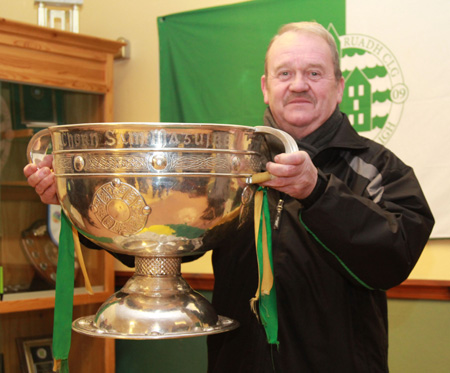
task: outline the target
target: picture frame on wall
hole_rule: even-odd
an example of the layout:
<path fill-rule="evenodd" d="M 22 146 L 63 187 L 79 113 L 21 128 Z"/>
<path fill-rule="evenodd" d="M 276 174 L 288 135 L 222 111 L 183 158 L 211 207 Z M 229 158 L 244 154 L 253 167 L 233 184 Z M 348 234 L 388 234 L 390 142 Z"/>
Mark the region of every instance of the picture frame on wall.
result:
<path fill-rule="evenodd" d="M 63 95 L 62 90 L 34 85 L 20 84 L 8 82 L 0 82 L 1 94 L 9 107 L 12 126 L 12 130 L 39 129 L 60 124 L 62 120 L 63 111 L 62 107 L 63 103 Z"/>
<path fill-rule="evenodd" d="M 54 89 L 37 86 L 27 85 L 19 85 L 20 97 L 20 110 L 21 124 L 26 126 L 27 128 L 34 127 L 39 128 L 53 126 L 58 124 L 57 113 L 56 93 Z"/>
<path fill-rule="evenodd" d="M 53 373 L 53 367 L 52 340 L 51 336 L 40 336 L 42 337 L 17 338 L 17 345 L 20 362 L 21 373 Z"/>

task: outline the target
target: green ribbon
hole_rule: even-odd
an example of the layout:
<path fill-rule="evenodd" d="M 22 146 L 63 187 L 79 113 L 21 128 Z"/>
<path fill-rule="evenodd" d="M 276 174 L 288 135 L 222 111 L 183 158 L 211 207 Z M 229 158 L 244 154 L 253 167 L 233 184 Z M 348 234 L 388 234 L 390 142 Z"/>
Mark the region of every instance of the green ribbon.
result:
<path fill-rule="evenodd" d="M 55 362 L 54 369 L 62 373 L 69 372 L 68 360 L 71 342 L 71 331 L 73 311 L 74 283 L 74 268 L 75 262 L 74 249 L 74 245 L 72 233 L 72 225 L 62 210 L 61 212 L 61 229 L 59 238 L 58 261 L 57 267 L 54 317 L 53 334 L 53 355 Z"/>
<path fill-rule="evenodd" d="M 254 306 L 258 302 L 258 312 L 261 323 L 264 327 L 268 343 L 278 345 L 278 318 L 277 309 L 276 288 L 274 282 L 272 251 L 272 237 L 269 206 L 267 196 L 267 188 L 259 187 L 255 197 L 255 236 L 259 275 L 259 284 L 257 292 L 255 296 L 251 301 L 252 308 L 255 312 Z"/>

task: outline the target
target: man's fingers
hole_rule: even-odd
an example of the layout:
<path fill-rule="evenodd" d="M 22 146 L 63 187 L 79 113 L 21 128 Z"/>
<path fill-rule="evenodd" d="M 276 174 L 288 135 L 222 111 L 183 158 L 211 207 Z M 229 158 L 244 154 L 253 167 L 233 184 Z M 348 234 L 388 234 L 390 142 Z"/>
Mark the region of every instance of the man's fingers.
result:
<path fill-rule="evenodd" d="M 43 167 L 45 168 L 38 169 L 33 173 L 29 176 L 27 178 L 28 184 L 36 189 L 42 181 L 46 178 L 53 175 L 52 174 L 51 170 L 47 167 Z M 40 194 L 38 189 L 35 190 Z"/>
<path fill-rule="evenodd" d="M 274 159 L 275 163 L 277 163 L 287 165 L 300 165 L 304 163 L 308 158 L 309 160 L 309 155 L 304 151 L 296 151 L 298 152 L 288 153 L 284 153 L 276 155 Z"/>
<path fill-rule="evenodd" d="M 25 166 L 23 171 L 29 185 L 34 188 L 36 192 L 39 196 L 42 202 L 48 204 L 59 204 L 56 192 L 56 185 L 55 176 L 51 169 L 53 159 L 53 155 L 46 155 L 43 159 L 39 164 L 29 164 Z"/>
<path fill-rule="evenodd" d="M 51 155 L 46 155 L 41 162 L 40 161 L 39 167 L 47 167 L 52 168 L 53 156 Z"/>
<path fill-rule="evenodd" d="M 35 192 L 39 195 L 42 202 L 46 204 L 57 204 L 59 203 L 56 192 L 56 187 L 55 176 L 51 171 L 48 175 L 40 179 L 39 183 L 35 187 Z M 45 169 L 37 171 L 39 172 Z"/>
<path fill-rule="evenodd" d="M 279 154 L 274 158 L 275 162 L 267 162 L 266 169 L 276 178 L 261 184 L 261 185 L 273 188 L 290 195 L 295 198 L 302 199 L 310 195 L 317 181 L 317 169 L 307 153 L 303 151 L 286 154 Z"/>
<path fill-rule="evenodd" d="M 59 202 L 56 193 L 56 187 L 55 183 L 52 183 L 40 196 L 41 201 L 46 204 L 59 204 Z"/>
<path fill-rule="evenodd" d="M 23 171 L 25 176 L 27 179 L 33 174 L 37 171 L 37 166 L 34 164 L 29 164 L 25 166 Z"/>
<path fill-rule="evenodd" d="M 271 162 L 269 162 L 266 166 L 266 168 L 269 173 L 275 177 L 290 177 L 295 176 L 298 172 L 298 167 L 300 166 L 295 165 L 291 165 L 279 164 Z"/>
<path fill-rule="evenodd" d="M 40 181 L 36 184 L 35 189 L 38 194 L 41 195 L 45 193 L 49 187 L 50 187 L 55 184 L 54 175 L 51 173 L 46 176 L 40 179 Z"/>
<path fill-rule="evenodd" d="M 294 177 L 302 173 L 304 167 L 308 165 L 308 160 L 312 165 L 312 162 L 309 157 L 307 153 L 303 151 L 300 151 L 292 153 L 285 153 L 277 155 L 274 159 L 275 162 L 269 162 L 266 166 L 267 170 L 273 175 L 277 177 Z"/>

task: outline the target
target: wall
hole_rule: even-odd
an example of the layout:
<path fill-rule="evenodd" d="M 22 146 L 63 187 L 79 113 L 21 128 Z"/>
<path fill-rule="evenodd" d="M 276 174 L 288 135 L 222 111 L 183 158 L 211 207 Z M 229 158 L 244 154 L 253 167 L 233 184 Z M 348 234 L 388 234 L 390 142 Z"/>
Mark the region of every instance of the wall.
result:
<path fill-rule="evenodd" d="M 450 356 L 449 352 L 450 340 L 450 301 L 422 301 L 400 300 L 389 300 L 389 362 L 391 373 L 445 373 L 450 371 Z"/>

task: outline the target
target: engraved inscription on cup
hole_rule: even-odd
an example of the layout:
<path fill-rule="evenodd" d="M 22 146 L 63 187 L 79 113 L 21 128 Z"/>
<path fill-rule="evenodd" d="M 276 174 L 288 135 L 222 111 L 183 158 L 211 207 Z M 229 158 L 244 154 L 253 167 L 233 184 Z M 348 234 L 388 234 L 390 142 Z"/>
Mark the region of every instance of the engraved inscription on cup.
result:
<path fill-rule="evenodd" d="M 81 131 L 65 131 L 60 133 L 60 143 L 63 149 L 69 150 L 82 149 L 149 147 L 166 148 L 183 147 L 187 148 L 224 149 L 229 149 L 232 141 L 233 136 L 225 132 L 216 132 L 202 133 L 189 131 L 189 129 L 176 129 L 180 132 L 174 131 L 168 131 L 165 129 L 158 129 L 147 131 L 107 130 L 102 133 L 92 130 L 84 129 Z"/>

